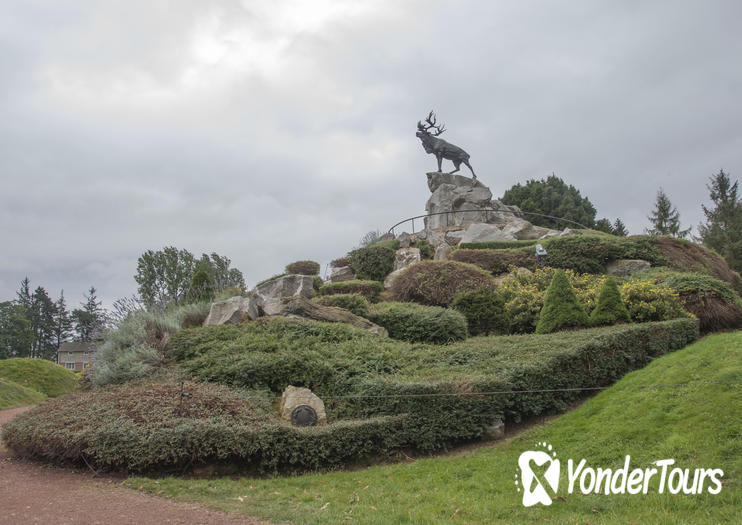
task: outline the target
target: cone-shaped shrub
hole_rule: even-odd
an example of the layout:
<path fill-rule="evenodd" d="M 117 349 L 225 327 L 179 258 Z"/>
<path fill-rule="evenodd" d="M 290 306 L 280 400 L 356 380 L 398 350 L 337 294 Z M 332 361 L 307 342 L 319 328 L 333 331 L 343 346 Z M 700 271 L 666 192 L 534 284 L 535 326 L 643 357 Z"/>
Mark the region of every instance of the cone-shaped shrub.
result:
<path fill-rule="evenodd" d="M 590 324 L 594 326 L 603 325 L 611 325 L 620 322 L 630 322 L 630 317 L 621 297 L 617 284 L 613 277 L 608 277 L 605 281 L 600 291 L 597 304 L 590 316 Z"/>
<path fill-rule="evenodd" d="M 539 334 L 550 333 L 565 328 L 586 326 L 588 322 L 587 314 L 578 300 L 574 291 L 564 271 L 558 270 L 554 275 L 548 288 L 535 332 Z"/>

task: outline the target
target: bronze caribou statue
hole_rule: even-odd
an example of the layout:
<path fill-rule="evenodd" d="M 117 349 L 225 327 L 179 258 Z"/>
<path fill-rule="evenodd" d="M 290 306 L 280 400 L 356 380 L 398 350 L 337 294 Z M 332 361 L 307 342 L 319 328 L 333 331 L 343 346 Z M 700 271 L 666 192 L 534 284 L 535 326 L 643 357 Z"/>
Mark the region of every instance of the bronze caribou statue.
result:
<path fill-rule="evenodd" d="M 432 110 L 426 119 L 425 124 L 419 121 L 416 135 L 421 141 L 423 147 L 428 154 L 434 154 L 438 163 L 438 172 L 442 172 L 441 165 L 444 158 L 452 161 L 455 168 L 450 174 L 459 171 L 461 163 L 465 164 L 471 171 L 474 179 L 477 178 L 469 162 L 470 155 L 461 148 L 437 137 L 445 131 L 445 124 L 437 125 L 435 115 Z M 436 131 L 433 133 L 429 132 L 432 128 Z"/>

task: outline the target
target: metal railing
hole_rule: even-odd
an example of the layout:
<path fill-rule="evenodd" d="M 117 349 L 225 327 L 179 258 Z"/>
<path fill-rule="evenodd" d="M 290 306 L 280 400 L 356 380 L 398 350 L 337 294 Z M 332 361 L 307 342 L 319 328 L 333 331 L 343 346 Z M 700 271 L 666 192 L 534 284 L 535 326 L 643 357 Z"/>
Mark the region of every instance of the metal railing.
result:
<path fill-rule="evenodd" d="M 411 222 L 412 233 L 415 233 L 415 219 L 425 218 L 440 215 L 446 215 L 446 226 L 451 225 L 450 216 L 453 215 L 455 222 L 456 214 L 459 213 L 485 212 L 485 224 L 489 220 L 489 212 L 502 213 L 509 213 L 518 216 L 526 215 L 547 218 L 564 222 L 577 226 L 583 229 L 588 229 L 588 227 L 582 224 L 572 220 L 540 213 L 523 211 L 515 212 L 508 210 L 489 208 L 482 209 L 459 210 L 453 211 L 439 212 L 415 216 L 400 221 L 392 226 L 387 233 L 394 234 L 395 228 L 407 222 Z"/>

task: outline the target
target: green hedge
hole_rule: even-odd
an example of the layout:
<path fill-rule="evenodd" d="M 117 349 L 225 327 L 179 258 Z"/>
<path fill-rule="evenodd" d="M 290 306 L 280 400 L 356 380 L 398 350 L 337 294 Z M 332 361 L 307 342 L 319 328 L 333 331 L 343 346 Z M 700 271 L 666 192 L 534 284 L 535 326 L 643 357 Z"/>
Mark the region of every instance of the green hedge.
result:
<path fill-rule="evenodd" d="M 358 293 L 354 293 L 350 294 L 345 294 L 325 295 L 314 298 L 314 301 L 320 304 L 327 306 L 339 307 L 347 310 L 358 316 L 365 317 L 367 316 L 369 308 L 369 303 L 367 299 Z"/>
<path fill-rule="evenodd" d="M 656 247 L 649 236 L 620 237 L 604 236 L 575 235 L 544 240 L 543 245 L 547 252 L 545 259 L 545 264 L 556 268 L 569 269 L 583 273 L 604 273 L 607 264 L 618 259 L 643 259 L 648 261 L 654 266 L 659 266 L 667 264 L 667 259 Z"/>
<path fill-rule="evenodd" d="M 414 303 L 383 302 L 372 306 L 367 316 L 371 321 L 387 329 L 390 338 L 411 342 L 417 342 L 439 344 L 445 344 L 466 339 L 467 333 L 467 320 L 460 312 L 445 308 L 419 305 Z"/>
<path fill-rule="evenodd" d="M 359 294 L 363 296 L 370 302 L 378 302 L 381 294 L 384 290 L 383 284 L 374 280 L 352 280 L 326 284 L 320 287 L 319 292 L 320 295 L 351 294 Z"/>
<path fill-rule="evenodd" d="M 505 305 L 503 294 L 486 288 L 462 294 L 452 303 L 452 308 L 462 313 L 467 321 L 468 330 L 470 335 L 505 334 L 509 333 L 511 320 Z"/>
<path fill-rule="evenodd" d="M 350 265 L 358 279 L 363 280 L 368 280 L 383 281 L 386 276 L 393 271 L 394 267 L 395 253 L 395 249 L 382 244 L 375 244 L 369 246 L 357 249 L 348 253 L 347 258 Z"/>

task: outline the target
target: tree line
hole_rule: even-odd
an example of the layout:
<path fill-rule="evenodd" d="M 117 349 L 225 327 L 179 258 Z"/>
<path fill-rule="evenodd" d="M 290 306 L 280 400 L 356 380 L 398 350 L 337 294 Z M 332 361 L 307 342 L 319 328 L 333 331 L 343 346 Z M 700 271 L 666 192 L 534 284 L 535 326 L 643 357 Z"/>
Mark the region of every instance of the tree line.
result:
<path fill-rule="evenodd" d="M 107 327 L 108 320 L 107 313 L 102 307 L 102 302 L 98 300 L 96 287 L 91 286 L 79 308 L 69 310 L 62 290 L 58 299 L 52 300 L 44 287 L 38 286 L 32 292 L 30 280 L 27 276 L 21 282 L 15 300 L 0 302 L 0 358 L 22 357 L 39 358 L 54 360 L 61 343 L 71 340 L 90 342 Z"/>

